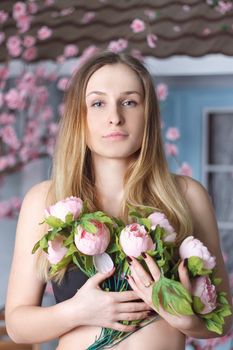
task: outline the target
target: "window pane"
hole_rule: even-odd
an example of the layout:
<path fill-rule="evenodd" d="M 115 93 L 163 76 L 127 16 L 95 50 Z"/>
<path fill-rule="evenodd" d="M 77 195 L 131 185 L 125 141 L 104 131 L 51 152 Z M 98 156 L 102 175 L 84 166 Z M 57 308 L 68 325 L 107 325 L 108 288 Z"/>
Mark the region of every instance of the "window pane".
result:
<path fill-rule="evenodd" d="M 222 252 L 224 253 L 224 258 L 228 271 L 233 271 L 233 256 L 232 252 L 233 242 L 233 229 L 226 230 L 221 229 L 220 232 L 220 236 Z"/>
<path fill-rule="evenodd" d="M 223 113 L 219 114 L 211 114 L 209 117 L 209 164 L 225 164 L 229 165 L 233 164 L 233 113 Z"/>
<path fill-rule="evenodd" d="M 233 173 L 227 172 L 229 173 L 210 173 L 209 175 L 208 184 L 209 192 L 212 198 L 218 221 L 233 222 Z"/>

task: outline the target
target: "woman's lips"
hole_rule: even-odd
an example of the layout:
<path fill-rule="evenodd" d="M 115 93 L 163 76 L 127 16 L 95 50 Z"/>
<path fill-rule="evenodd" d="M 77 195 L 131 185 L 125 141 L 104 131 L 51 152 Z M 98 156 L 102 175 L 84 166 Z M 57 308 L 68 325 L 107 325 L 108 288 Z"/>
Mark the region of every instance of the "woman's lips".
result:
<path fill-rule="evenodd" d="M 118 140 L 125 139 L 128 135 L 124 133 L 120 132 L 112 132 L 108 134 L 103 136 L 105 139 Z"/>

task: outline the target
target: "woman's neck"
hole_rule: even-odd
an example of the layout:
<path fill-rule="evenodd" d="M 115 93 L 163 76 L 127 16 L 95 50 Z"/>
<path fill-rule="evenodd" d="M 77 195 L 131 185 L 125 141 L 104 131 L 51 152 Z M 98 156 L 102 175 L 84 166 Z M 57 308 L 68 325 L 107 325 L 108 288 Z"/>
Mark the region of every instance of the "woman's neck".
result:
<path fill-rule="evenodd" d="M 95 176 L 95 183 L 99 204 L 100 202 L 101 207 L 100 209 L 104 211 L 108 214 L 114 216 L 119 216 L 121 207 L 121 203 L 123 198 L 124 190 L 123 186 L 125 173 L 128 167 L 128 160 L 122 159 L 111 159 L 99 157 L 98 155 L 92 156 Z"/>

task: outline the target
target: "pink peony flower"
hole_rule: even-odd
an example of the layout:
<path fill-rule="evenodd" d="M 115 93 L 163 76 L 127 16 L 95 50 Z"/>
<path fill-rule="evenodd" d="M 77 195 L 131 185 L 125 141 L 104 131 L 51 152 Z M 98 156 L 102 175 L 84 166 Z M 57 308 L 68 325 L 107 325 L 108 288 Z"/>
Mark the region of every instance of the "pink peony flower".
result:
<path fill-rule="evenodd" d="M 163 239 L 166 242 L 175 242 L 176 238 L 176 234 L 177 235 L 174 229 L 170 224 L 168 220 L 165 215 L 165 214 L 159 212 L 155 212 L 151 214 L 150 214 L 148 218 L 151 222 L 152 226 L 151 229 L 155 229 L 157 225 L 160 225 L 165 231 L 165 235 Z"/>
<path fill-rule="evenodd" d="M 167 131 L 166 134 L 166 138 L 170 141 L 175 141 L 179 139 L 180 137 L 180 133 L 178 128 L 174 127 L 170 127 Z"/>
<path fill-rule="evenodd" d="M 157 85 L 156 89 L 156 93 L 157 97 L 159 100 L 160 101 L 165 101 L 168 95 L 168 88 L 166 84 L 162 83 L 161 83 Z"/>
<path fill-rule="evenodd" d="M 206 246 L 204 246 L 202 242 L 192 236 L 188 236 L 188 237 L 184 239 L 180 246 L 179 251 L 180 256 L 183 260 L 190 257 L 194 256 L 198 257 L 202 259 L 204 268 L 208 269 L 212 269 L 215 267 L 216 263 L 216 259 L 215 257 L 211 255 Z"/>
<path fill-rule="evenodd" d="M 150 34 L 147 35 L 147 43 L 150 48 L 155 48 L 156 46 L 156 45 L 158 38 L 155 34 L 150 33 Z"/>
<path fill-rule="evenodd" d="M 87 231 L 80 225 L 77 226 L 77 230 L 75 236 L 75 244 L 78 250 L 84 254 L 92 256 L 95 255 L 104 253 L 108 246 L 110 241 L 110 232 L 107 226 L 104 224 L 95 220 L 92 220 L 91 223 L 96 227 L 97 231 L 96 233 L 92 233 Z"/>
<path fill-rule="evenodd" d="M 211 284 L 211 279 L 207 276 L 200 276 L 202 277 L 197 277 L 192 280 L 192 289 L 191 294 L 200 298 L 201 303 L 203 304 L 203 309 L 198 313 L 203 314 L 207 314 L 214 310 L 216 307 L 216 301 L 217 297 L 215 285 Z"/>
<path fill-rule="evenodd" d="M 45 215 L 46 217 L 53 216 L 65 222 L 66 215 L 71 213 L 73 215 L 73 219 L 75 219 L 79 216 L 81 212 L 83 207 L 83 203 L 81 199 L 77 197 L 71 196 L 56 203 L 45 209 Z"/>
<path fill-rule="evenodd" d="M 139 19 L 134 19 L 130 26 L 133 32 L 135 33 L 139 33 L 145 30 L 145 22 Z"/>
<path fill-rule="evenodd" d="M 46 26 L 43 26 L 38 30 L 37 35 L 39 40 L 45 40 L 49 38 L 52 34 L 52 30 Z"/>
<path fill-rule="evenodd" d="M 149 250 L 153 250 L 155 249 L 155 245 L 152 240 L 148 233 L 143 225 L 140 225 L 136 223 L 135 223 L 127 225 L 121 232 L 120 235 L 120 239 L 119 241 L 122 248 L 126 255 L 132 256 L 136 258 L 141 255 L 142 252 L 145 252 Z"/>
<path fill-rule="evenodd" d="M 179 174 L 192 177 L 192 169 L 188 163 L 184 162 L 183 162 L 179 170 L 178 171 Z"/>
<path fill-rule="evenodd" d="M 63 246 L 63 239 L 62 237 L 58 237 L 51 241 L 48 241 L 48 253 L 47 257 L 50 263 L 52 264 L 56 264 L 60 262 L 67 252 L 68 249 L 67 248 Z"/>

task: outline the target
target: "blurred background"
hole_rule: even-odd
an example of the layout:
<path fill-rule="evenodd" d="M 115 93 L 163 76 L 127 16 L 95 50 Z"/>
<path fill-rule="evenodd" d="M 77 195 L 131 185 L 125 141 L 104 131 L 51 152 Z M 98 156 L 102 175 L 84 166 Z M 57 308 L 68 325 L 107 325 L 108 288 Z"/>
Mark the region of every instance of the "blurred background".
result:
<path fill-rule="evenodd" d="M 223 253 L 233 288 L 233 256 L 231 252 L 233 244 L 233 68 L 233 2 L 213 0 L 144 0 L 56 0 L 27 0 L 23 1 L 1 0 L 0 5 L 0 308 L 4 309 L 7 284 L 14 244 L 17 216 L 23 196 L 31 186 L 49 177 L 58 120 L 63 111 L 63 95 L 71 75 L 90 56 L 102 49 L 130 53 L 144 62 L 153 76 L 155 88 L 161 105 L 162 127 L 166 152 L 171 171 L 191 176 L 201 182 L 207 188 L 213 201 L 217 216 Z M 187 350 L 233 349 L 233 335 L 221 338 L 203 341 L 188 339 Z M 2 312 L 1 320 L 0 349 L 8 349 L 4 332 L 4 317 Z M 47 287 L 43 303 L 48 305 L 54 302 L 50 286 Z M 55 350 L 55 342 L 40 345 L 40 350 Z M 22 350 L 30 347 L 16 347 Z"/>

